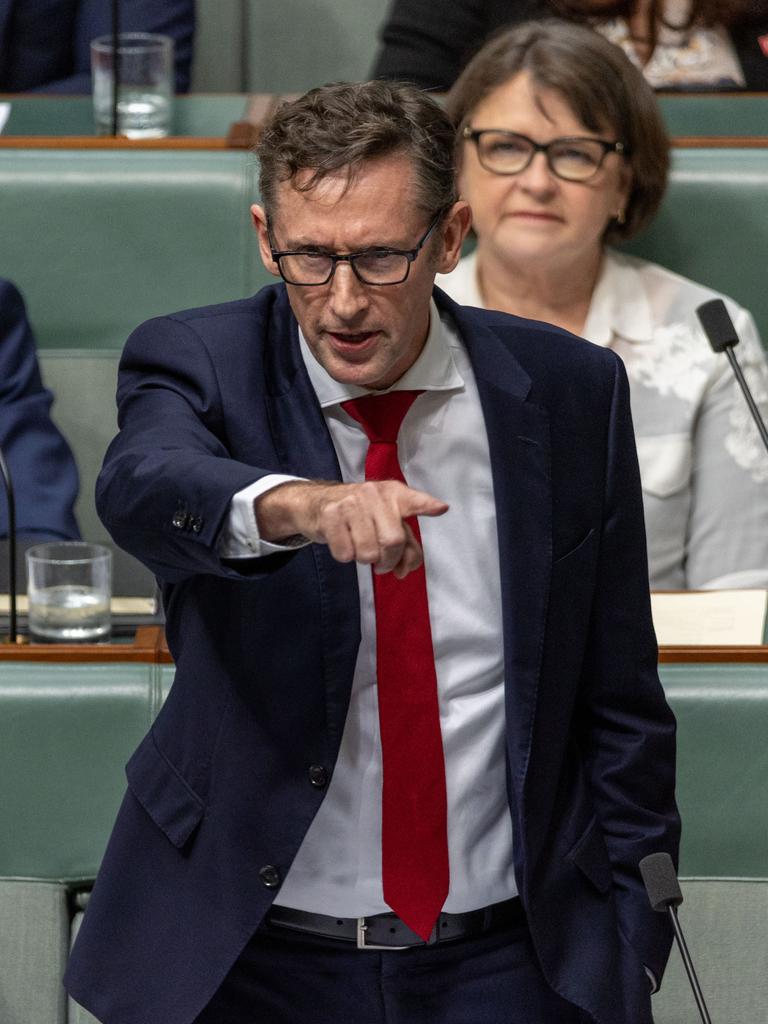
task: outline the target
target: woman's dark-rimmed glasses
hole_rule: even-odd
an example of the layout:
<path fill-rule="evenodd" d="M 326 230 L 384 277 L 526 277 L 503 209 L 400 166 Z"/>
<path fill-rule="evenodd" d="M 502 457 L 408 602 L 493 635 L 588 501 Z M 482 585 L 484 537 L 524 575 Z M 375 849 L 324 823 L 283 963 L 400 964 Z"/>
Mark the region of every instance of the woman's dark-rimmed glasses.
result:
<path fill-rule="evenodd" d="M 538 143 L 523 134 L 503 130 L 491 129 L 474 130 L 466 126 L 462 135 L 476 146 L 479 161 L 486 170 L 499 175 L 515 175 L 525 170 L 539 151 L 544 153 L 550 170 L 558 177 L 568 181 L 585 182 L 592 178 L 600 169 L 607 155 L 613 151 L 623 156 L 629 155 L 627 147 L 620 141 L 610 142 L 599 138 L 575 136 L 555 139 L 545 144 Z"/>
<path fill-rule="evenodd" d="M 272 259 L 276 262 L 281 276 L 286 283 L 301 286 L 321 286 L 331 281 L 339 262 L 348 262 L 358 280 L 365 284 L 383 286 L 400 284 L 408 278 L 411 265 L 442 218 L 441 210 L 432 221 L 423 236 L 412 249 L 404 250 L 385 247 L 376 247 L 344 255 L 319 251 L 285 251 L 271 250 Z"/>

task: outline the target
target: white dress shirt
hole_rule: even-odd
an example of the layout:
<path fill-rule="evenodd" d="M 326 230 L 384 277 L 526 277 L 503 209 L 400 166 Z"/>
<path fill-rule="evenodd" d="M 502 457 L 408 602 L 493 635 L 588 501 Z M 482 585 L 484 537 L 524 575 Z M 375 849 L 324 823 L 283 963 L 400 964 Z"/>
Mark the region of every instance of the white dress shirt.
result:
<path fill-rule="evenodd" d="M 612 349 L 624 360 L 630 384 L 632 412 L 640 467 L 648 544 L 650 584 L 654 590 L 755 587 L 768 587 L 768 459 L 725 354 L 714 355 L 694 314 L 698 305 L 720 295 L 659 265 L 608 249 L 605 255 L 583 330 L 584 338 Z M 726 297 L 725 301 L 741 341 L 737 355 L 764 416 L 768 417 L 768 366 L 753 319 L 747 311 Z M 438 276 L 436 283 L 460 304 L 483 307 L 475 253 L 463 259 L 451 274 Z"/>
<path fill-rule="evenodd" d="M 390 390 L 424 389 L 403 420 L 398 440 L 399 459 L 407 483 L 449 503 L 445 516 L 420 518 L 446 769 L 450 887 L 444 910 L 458 913 L 501 901 L 517 894 L 512 861 L 512 823 L 506 798 L 504 680 L 498 547 L 494 497 L 486 432 L 471 364 L 452 324 L 444 323 L 432 303 L 428 339 L 417 361 Z M 313 912 L 354 918 L 386 911 L 381 878 L 381 755 L 376 688 L 376 640 L 371 567 L 357 564 L 362 635 L 339 758 L 324 801 L 279 892 L 277 903 Z M 345 483 L 363 480 L 368 441 L 362 429 L 339 405 L 368 391 L 335 381 L 323 369 L 300 336 L 302 355 L 325 417 Z M 253 498 L 287 477 L 272 475 L 234 496 L 227 530 L 218 543 L 222 556 L 247 557 L 279 549 L 260 541 L 253 511 Z"/>

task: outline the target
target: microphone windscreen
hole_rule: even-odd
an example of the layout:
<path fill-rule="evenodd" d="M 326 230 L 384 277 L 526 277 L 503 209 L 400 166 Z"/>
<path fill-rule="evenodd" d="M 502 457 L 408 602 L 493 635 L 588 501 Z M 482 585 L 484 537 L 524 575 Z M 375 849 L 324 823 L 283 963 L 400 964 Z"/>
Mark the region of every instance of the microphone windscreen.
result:
<path fill-rule="evenodd" d="M 655 911 L 664 912 L 669 905 L 677 906 L 683 902 L 683 898 L 672 859 L 668 853 L 662 852 L 648 855 L 640 861 L 639 867 L 651 905 Z"/>
<path fill-rule="evenodd" d="M 722 352 L 727 348 L 738 344 L 739 339 L 727 309 L 722 299 L 713 299 L 700 305 L 696 310 L 699 320 L 713 350 L 718 353 Z"/>

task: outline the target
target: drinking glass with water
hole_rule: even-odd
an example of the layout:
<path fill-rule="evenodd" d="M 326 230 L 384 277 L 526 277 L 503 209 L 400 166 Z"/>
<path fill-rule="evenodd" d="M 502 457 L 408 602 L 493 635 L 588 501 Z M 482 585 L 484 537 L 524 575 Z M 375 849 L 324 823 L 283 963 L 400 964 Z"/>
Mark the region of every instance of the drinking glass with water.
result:
<path fill-rule="evenodd" d="M 104 642 L 109 640 L 111 630 L 110 613 L 112 552 L 102 545 L 74 542 L 54 542 L 36 545 L 27 551 L 29 633 L 33 642 L 63 643 Z"/>
<path fill-rule="evenodd" d="M 109 135 L 112 131 L 113 109 L 113 84 L 117 67 L 117 133 L 133 139 L 163 137 L 169 135 L 172 109 L 173 57 L 173 40 L 168 36 L 136 32 L 118 34 L 116 56 L 113 37 L 109 35 L 98 37 L 91 42 L 91 58 L 95 123 L 97 135 Z"/>

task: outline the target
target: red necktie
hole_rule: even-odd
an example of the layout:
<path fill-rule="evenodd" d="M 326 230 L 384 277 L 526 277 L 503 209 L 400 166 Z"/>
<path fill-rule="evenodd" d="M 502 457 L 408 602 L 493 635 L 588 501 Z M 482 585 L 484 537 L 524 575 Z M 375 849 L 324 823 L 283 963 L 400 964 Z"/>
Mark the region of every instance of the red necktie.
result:
<path fill-rule="evenodd" d="M 373 573 L 376 625 L 378 701 L 383 767 L 382 820 L 382 872 L 385 903 L 415 932 L 427 941 L 448 893 L 449 879 L 445 770 L 424 564 L 399 581 L 392 572 L 381 575 Z M 362 426 L 370 441 L 365 464 L 365 480 L 405 480 L 398 461 L 397 436 L 404 416 L 421 391 L 397 391 L 382 395 L 372 395 L 342 403 L 343 408 Z M 420 530 L 415 516 L 407 521 L 420 544 Z"/>

